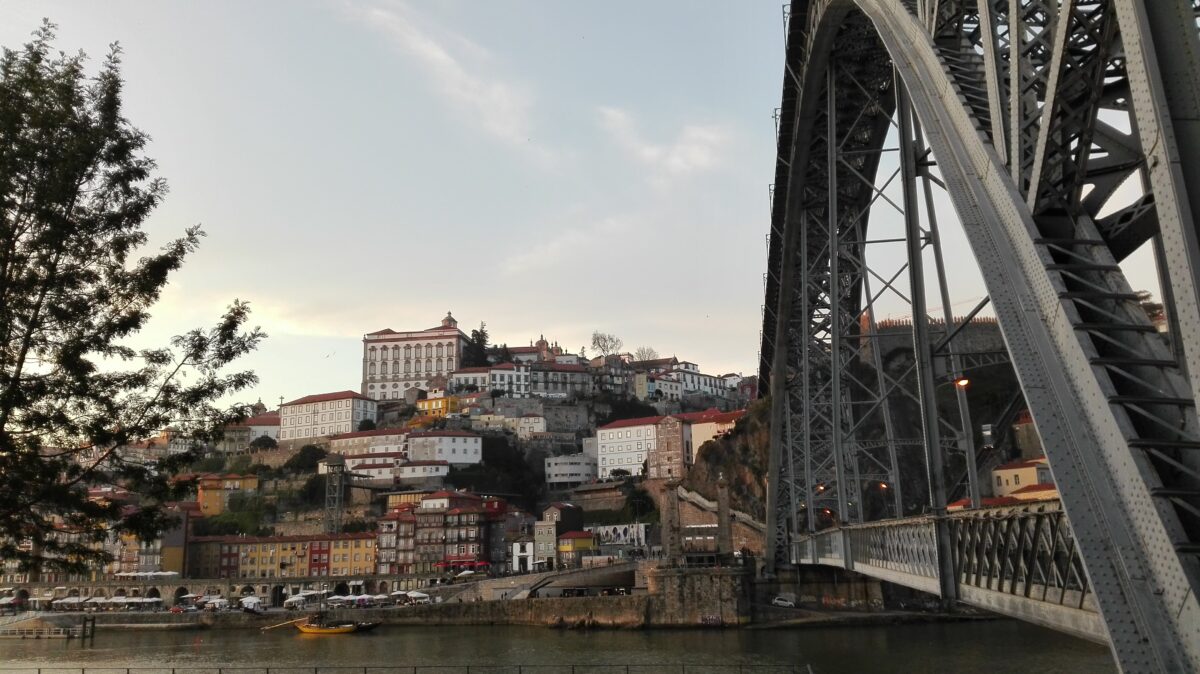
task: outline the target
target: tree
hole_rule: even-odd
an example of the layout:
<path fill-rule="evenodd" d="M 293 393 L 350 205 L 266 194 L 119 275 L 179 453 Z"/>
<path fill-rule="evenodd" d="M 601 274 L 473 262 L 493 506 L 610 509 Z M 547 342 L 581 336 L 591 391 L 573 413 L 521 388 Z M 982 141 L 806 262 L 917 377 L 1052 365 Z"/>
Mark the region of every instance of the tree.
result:
<path fill-rule="evenodd" d="M 631 474 L 629 470 L 621 468 L 617 468 L 610 471 L 610 476 L 614 478 L 625 478 L 630 476 Z"/>
<path fill-rule="evenodd" d="M 464 367 L 483 367 L 489 364 L 487 351 L 489 336 L 486 327 L 486 323 L 481 322 L 479 329 L 472 331 L 470 336 L 464 345 L 460 365 Z"/>
<path fill-rule="evenodd" d="M 375 430 L 377 426 L 375 421 L 371 419 L 363 419 L 358 423 L 356 430 L 360 432 L 364 431 L 368 431 Z"/>
<path fill-rule="evenodd" d="M 66 55 L 54 49 L 55 27 L 47 21 L 24 48 L 4 51 L 0 63 L 0 474 L 11 488 L 0 490 L 0 558 L 16 561 L 23 570 L 81 571 L 112 558 L 98 543 L 122 533 L 151 541 L 176 521 L 163 504 L 182 497 L 189 486 L 170 477 L 197 459 L 198 449 L 157 459 L 135 459 L 121 449 L 174 427 L 195 444 L 215 440 L 222 426 L 248 417 L 249 405 L 217 405 L 257 382 L 253 372 L 226 373 L 226 366 L 255 348 L 264 335 L 257 328 L 245 331 L 249 305 L 235 300 L 213 330 L 192 330 L 173 339 L 168 347 L 137 350 L 128 345 L 146 323 L 169 278 L 198 246 L 203 232 L 195 226 L 157 252 L 144 250 L 148 239 L 141 226 L 167 192 L 166 182 L 153 176 L 155 163 L 143 154 L 148 138 L 123 117 L 119 49 L 114 47 L 94 77 L 87 76 L 85 54 Z M 138 509 L 88 499 L 88 486 L 119 485 L 141 496 Z"/>
<path fill-rule="evenodd" d="M 502 344 L 496 355 L 496 364 L 505 363 L 512 363 L 514 360 L 510 351 L 506 344 Z"/>
<path fill-rule="evenodd" d="M 623 345 L 623 341 L 616 336 L 610 333 L 603 333 L 598 331 L 594 331 L 592 337 L 592 347 L 594 351 L 598 352 L 600 356 L 605 357 L 619 353 Z"/>
<path fill-rule="evenodd" d="M 203 473 L 224 472 L 226 461 L 225 456 L 220 454 L 214 454 L 197 459 L 190 467 L 191 472 Z"/>
<path fill-rule="evenodd" d="M 654 360 L 659 358 L 659 354 L 654 348 L 646 346 L 639 346 L 634 353 L 634 360 L 639 361 L 647 361 Z"/>
<path fill-rule="evenodd" d="M 309 444 L 301 447 L 296 454 L 291 457 L 284 463 L 283 468 L 285 472 L 294 474 L 311 473 L 316 471 L 320 460 L 327 456 L 327 452 L 318 445 Z"/>
<path fill-rule="evenodd" d="M 249 443 L 250 449 L 254 451 L 267 451 L 277 449 L 278 445 L 276 440 L 267 435 L 263 435 L 256 438 Z"/>

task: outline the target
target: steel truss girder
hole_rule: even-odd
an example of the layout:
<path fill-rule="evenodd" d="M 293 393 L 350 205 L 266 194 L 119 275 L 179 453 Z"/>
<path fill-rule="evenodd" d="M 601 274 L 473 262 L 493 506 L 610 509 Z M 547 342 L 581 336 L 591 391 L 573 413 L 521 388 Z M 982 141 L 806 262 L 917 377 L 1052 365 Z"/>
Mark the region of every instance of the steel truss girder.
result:
<path fill-rule="evenodd" d="M 981 1 L 795 0 L 790 10 L 787 72 L 780 118 L 780 162 L 775 185 L 786 185 L 787 203 L 774 202 L 771 263 L 784 272 L 766 296 L 779 309 L 764 330 L 764 378 L 772 397 L 773 439 L 768 518 L 774 520 L 772 549 L 790 548 L 779 496 L 799 485 L 782 485 L 778 456 L 789 450 L 775 429 L 792 417 L 789 365 L 798 365 L 793 331 L 795 287 L 822 286 L 807 267 L 797 279 L 787 233 L 797 228 L 813 169 L 829 163 L 810 151 L 820 107 L 828 105 L 819 86 L 830 51 L 849 38 L 844 25 L 861 25 L 860 10 L 875 28 L 854 34 L 860 58 L 892 59 L 909 92 L 983 275 L 1012 360 L 1051 464 L 1118 663 L 1126 671 L 1200 671 L 1200 608 L 1197 598 L 1200 539 L 1200 445 L 1194 405 L 1200 391 L 1200 259 L 1195 216 L 1200 210 L 1200 57 L 1194 0 Z M 1171 300 L 1167 309 L 1179 336 L 1171 349 L 1153 332 L 1115 261 L 1156 235 L 1160 235 Z M 825 304 L 814 300 L 803 320 L 825 311 L 823 326 L 837 325 L 836 309 L 846 285 L 824 282 Z M 1126 207 L 1115 204 L 1118 184 L 1139 173 L 1147 196 Z M 1104 115 L 1127 114 L 1131 132 L 1116 131 Z M 807 382 L 830 376 L 820 369 L 807 373 Z M 803 440 L 804 428 L 787 441 Z"/>

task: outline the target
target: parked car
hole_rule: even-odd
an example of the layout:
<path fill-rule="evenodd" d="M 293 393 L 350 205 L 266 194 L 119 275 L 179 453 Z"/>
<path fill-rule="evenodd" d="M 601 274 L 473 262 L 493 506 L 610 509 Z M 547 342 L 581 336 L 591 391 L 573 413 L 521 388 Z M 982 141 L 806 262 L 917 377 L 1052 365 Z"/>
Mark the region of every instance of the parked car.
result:
<path fill-rule="evenodd" d="M 790 608 L 795 608 L 795 602 L 792 600 L 782 596 L 777 596 L 772 599 L 771 604 L 774 606 Z"/>

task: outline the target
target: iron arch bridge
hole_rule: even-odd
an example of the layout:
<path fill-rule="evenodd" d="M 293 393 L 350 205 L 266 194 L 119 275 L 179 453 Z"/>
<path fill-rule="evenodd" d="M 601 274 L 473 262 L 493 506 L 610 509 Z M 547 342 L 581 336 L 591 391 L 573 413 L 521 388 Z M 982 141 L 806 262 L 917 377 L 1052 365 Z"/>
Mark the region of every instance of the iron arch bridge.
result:
<path fill-rule="evenodd" d="M 1200 434 L 1194 405 L 1200 393 L 1200 0 L 793 0 L 785 12 L 787 41 L 763 316 L 760 383 L 770 397 L 772 425 L 768 528 L 768 571 L 792 564 L 832 563 L 1029 619 L 1035 600 L 1079 610 L 1073 631 L 1109 641 L 1121 670 L 1200 672 Z M 1007 353 L 1059 488 L 1062 509 L 975 510 L 947 516 L 947 445 L 961 452 L 973 478 L 979 466 L 963 390 L 939 407 L 938 385 L 972 358 L 958 343 L 965 325 L 985 307 L 997 319 Z M 893 515 L 905 515 L 897 448 L 909 442 L 899 421 L 915 426 L 924 454 L 927 512 L 917 519 L 863 521 L 863 485 L 876 479 L 896 485 Z M 947 278 L 960 262 L 943 258 L 938 200 L 952 202 L 988 296 L 961 320 L 952 314 Z M 911 309 L 914 354 L 902 373 L 883 367 L 870 343 L 878 334 L 874 307 L 886 297 Z M 1170 334 L 1155 329 L 1119 265 L 1139 248 L 1153 251 Z M 900 233 L 880 234 L 885 212 Z M 969 499 L 977 506 L 980 486 L 972 478 Z"/>

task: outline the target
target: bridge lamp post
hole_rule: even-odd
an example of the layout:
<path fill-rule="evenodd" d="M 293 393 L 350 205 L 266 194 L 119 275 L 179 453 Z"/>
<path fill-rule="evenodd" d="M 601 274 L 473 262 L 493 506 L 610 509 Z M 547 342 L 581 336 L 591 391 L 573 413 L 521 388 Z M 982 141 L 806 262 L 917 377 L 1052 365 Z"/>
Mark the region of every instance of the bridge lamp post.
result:
<path fill-rule="evenodd" d="M 972 381 L 965 374 L 958 372 L 950 375 L 947 381 L 937 384 L 937 388 L 947 385 L 953 385 L 960 414 L 961 432 L 959 438 L 959 447 L 963 452 L 967 468 L 968 494 L 971 509 L 978 508 L 981 502 L 981 494 L 978 479 L 978 470 L 971 418 L 967 398 L 967 391 Z"/>

